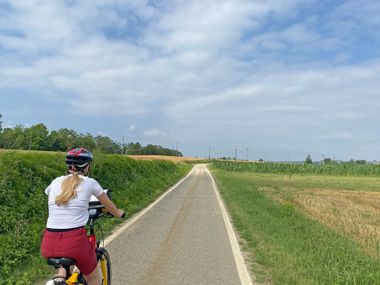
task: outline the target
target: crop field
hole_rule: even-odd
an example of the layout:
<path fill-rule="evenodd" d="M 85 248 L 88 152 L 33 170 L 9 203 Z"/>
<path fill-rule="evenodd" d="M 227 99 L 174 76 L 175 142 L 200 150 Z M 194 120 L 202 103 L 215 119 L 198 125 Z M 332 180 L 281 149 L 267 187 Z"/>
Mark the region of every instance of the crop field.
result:
<path fill-rule="evenodd" d="M 344 163 L 342 164 L 325 164 L 321 165 L 315 164 L 291 163 L 287 163 L 267 162 L 263 163 L 257 162 L 239 162 L 219 160 L 215 160 L 213 164 L 218 167 L 226 170 L 235 171 L 247 171 L 259 173 L 265 173 L 286 174 L 290 175 L 294 174 L 305 175 L 329 175 L 336 176 L 334 175 L 343 176 L 375 176 L 380 177 L 380 165 L 368 165 Z"/>
<path fill-rule="evenodd" d="M 195 162 L 204 160 L 203 158 L 185 157 L 172 156 L 156 155 L 128 155 L 128 157 L 138 160 L 165 160 L 170 161 L 175 163 L 182 162 Z"/>
<path fill-rule="evenodd" d="M 380 177 L 350 176 L 340 172 L 340 176 L 315 174 L 273 173 L 258 173 L 252 170 L 242 171 L 243 166 L 237 166 L 233 171 L 224 169 L 220 163 L 212 167 L 213 174 L 231 215 L 235 226 L 245 242 L 244 247 L 250 257 L 251 268 L 261 283 L 270 284 L 380 284 Z M 230 164 L 227 169 L 231 169 Z"/>

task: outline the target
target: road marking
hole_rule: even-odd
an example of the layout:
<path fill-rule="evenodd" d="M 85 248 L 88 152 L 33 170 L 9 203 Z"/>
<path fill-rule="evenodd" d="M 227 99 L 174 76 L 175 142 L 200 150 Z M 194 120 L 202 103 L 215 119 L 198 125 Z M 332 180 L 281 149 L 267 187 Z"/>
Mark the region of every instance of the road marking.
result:
<path fill-rule="evenodd" d="M 195 169 L 198 168 L 196 164 L 191 171 L 183 178 L 163 194 L 154 202 L 135 216 L 129 220 L 120 228 L 114 233 L 108 237 L 104 240 L 104 246 L 106 246 L 116 238 L 124 231 L 131 226 L 136 222 L 143 216 L 152 208 L 165 197 L 177 187 L 194 172 Z"/>
<path fill-rule="evenodd" d="M 223 217 L 227 230 L 234 257 L 238 272 L 240 280 L 242 285 L 253 285 L 252 281 L 245 262 L 243 257 L 234 231 L 230 220 L 229 219 L 228 215 L 222 200 L 218 189 L 216 184 L 210 172 L 206 166 L 205 169 L 212 181 L 213 186 Z"/>

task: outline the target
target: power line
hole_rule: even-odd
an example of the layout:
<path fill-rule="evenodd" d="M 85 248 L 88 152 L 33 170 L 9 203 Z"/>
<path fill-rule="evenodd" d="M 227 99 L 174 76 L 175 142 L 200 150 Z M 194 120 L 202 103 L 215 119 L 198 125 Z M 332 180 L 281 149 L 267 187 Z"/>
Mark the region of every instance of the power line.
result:
<path fill-rule="evenodd" d="M 276 161 L 291 161 L 291 157 L 295 161 L 303 161 L 309 153 L 316 161 L 322 160 L 323 154 L 319 153 L 302 150 L 298 151 L 281 151 L 261 150 L 256 147 L 248 146 L 244 148 L 240 147 L 231 148 L 212 145 L 213 157 L 233 157 L 237 160 L 239 153 L 246 153 L 246 159 L 256 160 L 263 159 L 267 161 L 271 160 Z M 114 133 L 108 135 L 118 141 L 121 139 L 124 145 L 127 140 L 138 142 L 142 144 L 149 144 L 158 143 L 169 148 L 173 148 L 178 152 L 185 152 L 190 153 L 191 156 L 202 157 L 209 157 L 211 160 L 211 145 L 191 143 L 168 138 L 162 138 L 146 137 L 129 134 L 118 134 Z M 253 152 L 252 149 L 256 149 Z M 329 156 L 333 157 L 334 155 Z"/>

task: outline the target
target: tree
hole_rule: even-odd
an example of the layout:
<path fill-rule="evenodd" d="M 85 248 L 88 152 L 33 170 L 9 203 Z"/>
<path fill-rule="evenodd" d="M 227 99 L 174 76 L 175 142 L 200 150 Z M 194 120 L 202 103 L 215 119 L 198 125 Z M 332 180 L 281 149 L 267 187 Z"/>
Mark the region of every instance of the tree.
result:
<path fill-rule="evenodd" d="M 311 154 L 308 154 L 305 160 L 305 163 L 308 164 L 312 164 L 312 159 L 310 155 Z"/>
<path fill-rule="evenodd" d="M 5 128 L 0 134 L 0 146 L 1 148 L 14 149 L 20 149 L 24 148 L 25 149 L 27 145 L 27 140 L 25 136 L 25 130 L 21 125 L 17 125 L 17 126 L 12 129 L 13 128 Z"/>
<path fill-rule="evenodd" d="M 28 149 L 39 150 L 46 150 L 48 146 L 48 142 L 47 137 L 48 139 L 49 132 L 47 128 L 44 124 L 38 124 L 24 130 L 27 138 L 29 141 Z"/>
<path fill-rule="evenodd" d="M 330 158 L 324 158 L 323 163 L 326 164 L 332 164 L 334 161 Z"/>
<path fill-rule="evenodd" d="M 98 136 L 96 137 L 95 138 L 96 148 L 102 152 L 107 153 L 120 153 L 121 149 L 121 145 L 113 141 L 108 137 L 104 136 Z"/>
<path fill-rule="evenodd" d="M 77 146 L 77 140 L 79 135 L 73 130 L 71 130 L 66 128 L 62 128 L 57 131 L 52 131 L 49 136 L 48 138 L 49 144 L 49 150 L 60 151 L 66 151 L 76 146 Z"/>
<path fill-rule="evenodd" d="M 61 136 L 60 132 L 55 130 L 51 132 L 48 137 L 48 149 L 54 151 L 62 151 L 62 152 L 67 150 L 67 148 L 64 141 Z"/>
<path fill-rule="evenodd" d="M 136 143 L 129 143 L 127 146 L 127 154 L 133 155 L 137 154 L 141 154 L 141 152 L 142 146 L 138 142 Z"/>
<path fill-rule="evenodd" d="M 80 135 L 76 137 L 74 147 L 83 147 L 88 149 L 93 150 L 97 148 L 97 144 L 96 141 L 93 136 L 89 133 L 85 134 L 87 135 L 80 134 Z"/>

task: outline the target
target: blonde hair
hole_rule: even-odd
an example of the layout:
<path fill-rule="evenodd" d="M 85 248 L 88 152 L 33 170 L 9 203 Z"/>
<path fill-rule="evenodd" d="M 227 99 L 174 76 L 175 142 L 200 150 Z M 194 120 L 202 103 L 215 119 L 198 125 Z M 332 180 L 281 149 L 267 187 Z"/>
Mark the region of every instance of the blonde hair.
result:
<path fill-rule="evenodd" d="M 78 173 L 74 173 L 73 175 L 67 177 L 63 182 L 61 188 L 61 193 L 57 196 L 55 201 L 58 206 L 60 206 L 66 204 L 69 200 L 73 198 L 77 195 L 76 190 L 77 186 L 82 182 L 82 178 L 79 177 Z"/>

